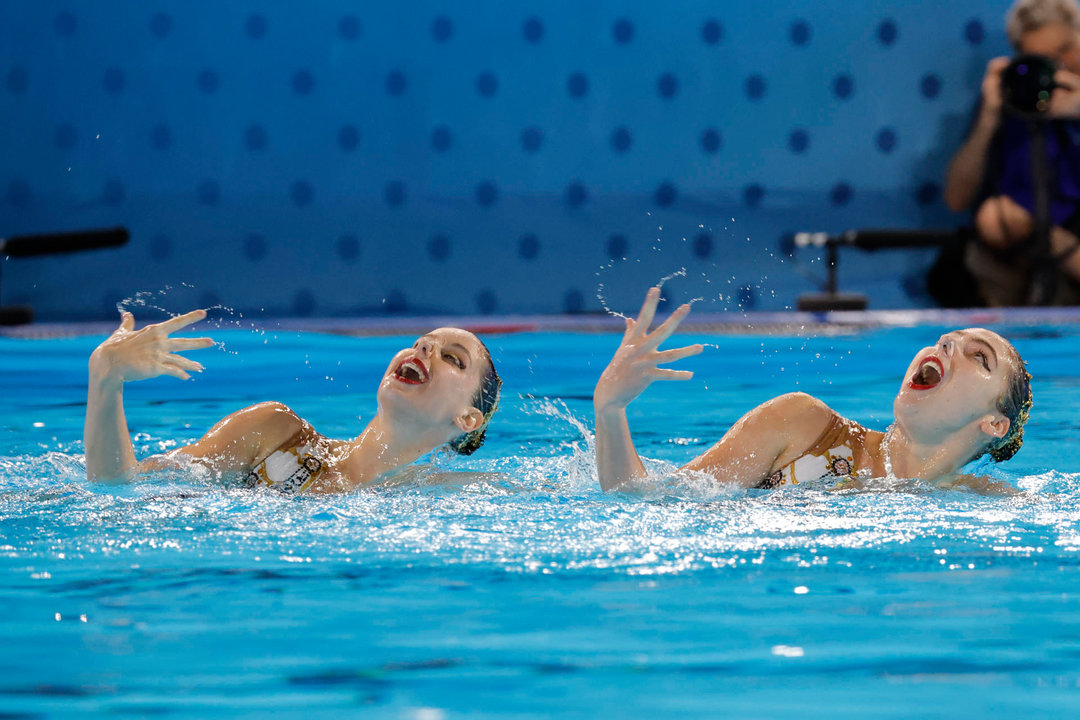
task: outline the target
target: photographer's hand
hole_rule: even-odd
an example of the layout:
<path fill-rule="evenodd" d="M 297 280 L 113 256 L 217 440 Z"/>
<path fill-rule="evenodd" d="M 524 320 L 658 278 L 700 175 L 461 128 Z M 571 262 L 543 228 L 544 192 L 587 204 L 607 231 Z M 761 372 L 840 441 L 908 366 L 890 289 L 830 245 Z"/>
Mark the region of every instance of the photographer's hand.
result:
<path fill-rule="evenodd" d="M 1002 89 L 1002 74 L 1012 60 L 1008 57 L 1002 56 L 994 58 L 988 62 L 981 87 L 982 99 L 980 122 L 991 125 L 992 129 L 996 129 L 1000 116 L 1004 101 Z"/>
<path fill-rule="evenodd" d="M 1052 117 L 1074 119 L 1080 118 L 1080 75 L 1062 69 L 1055 72 L 1054 79 L 1057 86 L 1053 91 L 1048 114 Z"/>

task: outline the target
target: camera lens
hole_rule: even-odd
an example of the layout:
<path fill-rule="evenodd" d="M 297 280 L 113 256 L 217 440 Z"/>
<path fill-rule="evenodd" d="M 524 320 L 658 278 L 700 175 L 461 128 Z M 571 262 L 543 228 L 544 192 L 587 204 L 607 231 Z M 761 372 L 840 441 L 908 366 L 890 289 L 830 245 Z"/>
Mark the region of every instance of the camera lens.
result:
<path fill-rule="evenodd" d="M 1051 96 L 1056 84 L 1054 80 L 1056 65 L 1050 58 L 1040 55 L 1021 55 L 1012 60 L 1002 73 L 1001 77 L 1003 98 L 1006 108 L 1019 115 L 1034 116 L 1043 115 L 1048 111 Z"/>

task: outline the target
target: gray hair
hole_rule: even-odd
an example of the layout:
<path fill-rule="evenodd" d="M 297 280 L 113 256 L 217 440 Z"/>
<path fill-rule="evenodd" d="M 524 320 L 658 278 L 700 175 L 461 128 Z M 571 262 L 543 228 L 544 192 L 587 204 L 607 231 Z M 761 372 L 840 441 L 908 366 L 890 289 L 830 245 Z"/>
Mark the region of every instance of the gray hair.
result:
<path fill-rule="evenodd" d="M 1049 24 L 1059 23 L 1080 31 L 1080 8 L 1076 0 L 1015 0 L 1006 17 L 1006 31 L 1009 41 L 1015 50 L 1020 50 L 1021 37 L 1029 32 L 1037 30 Z"/>

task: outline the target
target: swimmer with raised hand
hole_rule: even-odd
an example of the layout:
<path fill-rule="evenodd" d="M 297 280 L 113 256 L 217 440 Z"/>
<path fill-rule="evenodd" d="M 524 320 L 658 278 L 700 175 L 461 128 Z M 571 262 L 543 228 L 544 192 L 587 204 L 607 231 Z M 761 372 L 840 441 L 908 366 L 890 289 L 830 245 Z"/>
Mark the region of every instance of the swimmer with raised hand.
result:
<path fill-rule="evenodd" d="M 894 402 L 895 423 L 885 432 L 872 431 L 838 414 L 818 399 L 804 393 L 784 394 L 753 409 L 734 424 L 716 444 L 681 469 L 709 474 L 720 482 L 750 488 L 769 488 L 815 482 L 823 479 L 856 481 L 860 477 L 894 476 L 967 486 L 980 491 L 1009 489 L 992 486 L 987 479 L 958 475 L 958 468 L 988 452 L 994 461 L 1008 460 L 1019 449 L 1032 400 L 1030 377 L 1016 349 L 997 334 L 979 327 L 947 333 L 933 346 L 922 349 L 911 362 Z M 634 447 L 626 415 L 626 406 L 656 379 L 690 379 L 691 372 L 660 369 L 658 365 L 701 352 L 700 344 L 663 352 L 658 349 L 690 311 L 684 304 L 653 332 L 648 333 L 660 296 L 659 288 L 651 288 L 636 322 L 629 320 L 621 346 L 599 380 L 593 397 L 596 416 L 596 455 L 600 483 L 604 490 L 639 490 L 648 477 Z"/>
<path fill-rule="evenodd" d="M 177 353 L 212 346 L 211 338 L 174 338 L 170 335 L 206 317 L 204 310 L 197 310 L 135 331 L 133 315 L 125 312 L 120 327 L 91 354 L 85 438 L 88 477 L 97 480 L 127 480 L 140 471 L 183 468 L 194 463 L 220 475 L 238 476 L 248 486 L 269 486 L 286 493 L 347 491 L 378 479 L 446 443 L 458 454 L 472 454 L 483 442 L 490 419 L 497 407 L 501 383 L 486 346 L 473 334 L 457 328 L 441 328 L 428 333 L 394 356 L 379 385 L 377 413 L 360 436 L 350 441 L 325 438 L 282 403 L 264 402 L 238 411 L 216 423 L 199 441 L 166 454 L 136 461 L 124 413 L 122 391 L 125 382 L 167 375 L 188 380 L 190 372 L 202 371 L 204 366 Z"/>

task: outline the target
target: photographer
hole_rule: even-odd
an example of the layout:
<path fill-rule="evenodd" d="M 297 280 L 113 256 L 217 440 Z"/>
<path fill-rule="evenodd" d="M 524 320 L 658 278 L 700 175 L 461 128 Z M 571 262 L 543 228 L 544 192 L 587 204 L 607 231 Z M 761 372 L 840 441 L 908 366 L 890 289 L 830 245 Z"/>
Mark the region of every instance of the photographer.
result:
<path fill-rule="evenodd" d="M 965 142 L 949 163 L 943 198 L 954 212 L 974 207 L 974 223 L 979 242 L 969 244 L 964 262 L 975 278 L 982 303 L 994 306 L 1021 305 L 1028 303 L 1032 278 L 1035 193 L 1032 178 L 1032 132 L 1029 122 L 1006 106 L 1001 77 L 1011 63 L 1007 56 L 990 60 L 982 84 L 981 99 Z M 1053 91 L 1041 122 L 1045 123 L 1046 166 L 1049 186 L 1049 251 L 1057 270 L 1056 293 L 1048 300 L 1057 305 L 1080 305 L 1080 8 L 1075 0 L 1017 0 L 1008 12 L 1006 23 L 1008 39 L 1018 54 L 1044 56 L 1056 65 Z"/>

